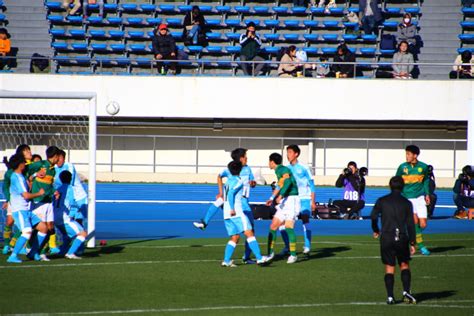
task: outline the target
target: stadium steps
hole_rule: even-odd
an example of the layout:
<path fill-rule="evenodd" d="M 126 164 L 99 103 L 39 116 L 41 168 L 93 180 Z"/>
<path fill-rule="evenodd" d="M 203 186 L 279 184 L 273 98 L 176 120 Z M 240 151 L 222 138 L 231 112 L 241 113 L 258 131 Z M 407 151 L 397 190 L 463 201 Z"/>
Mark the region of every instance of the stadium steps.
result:
<path fill-rule="evenodd" d="M 421 53 L 419 56 L 419 62 L 424 63 L 436 62 L 443 63 L 452 63 L 456 58 L 459 45 L 458 35 L 461 31 L 459 23 L 462 18 L 460 1 L 431 0 L 423 2 L 423 15 L 420 21 L 420 35 L 423 41 L 424 45 L 421 49 Z M 446 66 L 440 67 L 420 66 L 420 79 L 447 79 L 451 66 Z"/>
<path fill-rule="evenodd" d="M 3 0 L 7 9 L 6 13 L 9 23 L 6 27 L 11 35 L 12 46 L 19 48 L 18 56 L 30 58 L 33 53 L 36 53 L 47 56 L 52 57 L 51 40 L 48 32 L 49 24 L 45 18 L 46 12 L 43 1 L 19 0 Z M 21 73 L 29 73 L 30 59 L 18 59 L 18 66 L 14 71 Z"/>

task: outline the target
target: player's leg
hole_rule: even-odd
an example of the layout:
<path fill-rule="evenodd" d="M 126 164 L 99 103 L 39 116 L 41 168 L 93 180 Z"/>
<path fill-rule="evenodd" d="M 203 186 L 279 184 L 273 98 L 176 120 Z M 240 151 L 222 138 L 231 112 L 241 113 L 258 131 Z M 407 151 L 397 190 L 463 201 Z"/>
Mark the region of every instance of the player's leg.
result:
<path fill-rule="evenodd" d="M 282 239 L 284 243 L 284 247 L 280 253 L 278 254 L 281 256 L 285 256 L 289 254 L 289 239 L 288 234 L 286 230 L 285 225 L 281 225 L 278 229 L 281 235 Z"/>
<path fill-rule="evenodd" d="M 278 205 L 277 206 L 277 211 L 274 216 L 271 223 L 268 238 L 268 242 L 267 251 L 269 260 L 273 259 L 274 255 L 274 248 L 276 241 L 277 236 L 276 232 L 279 227 L 284 223 L 285 217 L 282 210 L 280 209 Z"/>
<path fill-rule="evenodd" d="M 305 254 L 309 254 L 311 249 L 311 246 L 312 232 L 310 228 L 311 203 L 311 201 L 306 199 L 305 199 L 301 201 L 301 209 L 300 218 L 302 223 L 304 235 L 304 244 L 303 253 Z"/>
<path fill-rule="evenodd" d="M 425 197 L 421 196 L 415 199 L 410 199 L 413 205 L 414 217 L 415 226 L 416 234 L 416 241 L 418 248 L 423 255 L 430 255 L 430 251 L 426 247 L 423 241 L 423 237 L 422 233 L 427 224 L 427 210 L 424 198 Z"/>
<path fill-rule="evenodd" d="M 403 287 L 403 292 L 404 302 L 410 304 L 416 304 L 416 300 L 411 293 L 411 273 L 408 262 L 401 262 L 400 265 L 401 275 L 401 279 Z"/>
<path fill-rule="evenodd" d="M 221 264 L 221 266 L 226 267 L 236 267 L 231 259 L 234 252 L 236 246 L 239 241 L 241 232 L 243 234 L 243 228 L 242 221 L 240 217 L 232 217 L 234 218 L 225 219 L 224 222 L 227 233 L 230 237 L 230 239 L 227 244 L 225 250 L 224 255 L 224 259 Z"/>
<path fill-rule="evenodd" d="M 385 271 L 384 280 L 385 285 L 387 294 L 387 304 L 395 304 L 393 289 L 394 289 L 394 278 L 396 259 L 396 250 L 393 244 L 394 243 L 393 239 L 385 238 L 383 236 L 380 238 L 380 242 L 381 260 L 385 267 Z"/>
<path fill-rule="evenodd" d="M 218 198 L 217 200 L 212 203 L 206 212 L 206 213 L 204 217 L 201 221 L 197 222 L 193 222 L 193 225 L 197 228 L 203 230 L 206 228 L 210 221 L 215 215 L 219 209 L 224 203 L 224 201 L 222 198 Z"/>
<path fill-rule="evenodd" d="M 394 296 L 394 280 L 395 266 L 385 264 L 385 272 L 384 279 L 387 295 L 387 304 L 393 304 L 395 303 Z"/>
<path fill-rule="evenodd" d="M 297 258 L 296 253 L 296 235 L 294 229 L 294 227 L 295 221 L 291 219 L 287 219 L 286 221 L 285 219 L 285 230 L 286 230 L 288 234 L 290 255 L 288 259 L 287 263 L 292 263 L 296 262 Z"/>
<path fill-rule="evenodd" d="M 244 197 L 241 199 L 242 205 L 242 209 L 246 218 L 247 219 L 250 226 L 250 230 L 252 231 L 253 235 L 255 235 L 254 224 L 254 217 L 248 201 L 248 198 Z M 250 247 L 247 239 L 246 238 L 245 245 L 244 255 L 242 259 L 244 263 L 252 263 L 251 259 L 250 258 L 252 251 L 251 247 Z"/>
<path fill-rule="evenodd" d="M 41 261 L 46 261 L 50 260 L 44 256 L 40 256 L 40 253 L 47 241 L 48 231 L 48 226 L 46 221 L 47 213 L 47 208 L 46 204 L 39 206 L 31 212 L 31 221 L 32 227 L 38 232 L 35 234 L 33 234 L 30 243 L 31 247 L 30 251 L 27 256 L 32 260 Z"/>
<path fill-rule="evenodd" d="M 86 239 L 87 235 L 82 226 L 78 223 L 74 221 L 65 221 L 64 225 L 67 234 L 69 238 L 73 239 L 73 241 L 65 256 L 68 259 L 80 259 L 82 258 L 76 255 L 78 250 L 84 243 Z"/>
<path fill-rule="evenodd" d="M 12 249 L 12 253 L 7 260 L 7 262 L 14 263 L 22 263 L 21 259 L 18 256 L 28 240 L 30 239 L 32 230 L 31 223 L 29 217 L 28 211 L 18 211 L 14 213 L 15 219 L 15 224 L 18 230 L 22 232 L 16 243 L 14 248 Z"/>
<path fill-rule="evenodd" d="M 10 214 L 7 208 L 5 219 L 5 223 L 3 233 L 4 242 L 4 246 L 2 252 L 5 256 L 10 250 L 10 244 L 12 233 L 14 220 L 10 211 Z"/>

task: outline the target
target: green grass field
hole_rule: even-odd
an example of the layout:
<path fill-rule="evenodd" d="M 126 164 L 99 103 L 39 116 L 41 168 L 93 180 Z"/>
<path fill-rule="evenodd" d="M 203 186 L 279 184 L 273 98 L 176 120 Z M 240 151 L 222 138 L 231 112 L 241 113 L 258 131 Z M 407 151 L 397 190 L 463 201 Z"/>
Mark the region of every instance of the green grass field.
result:
<path fill-rule="evenodd" d="M 220 268 L 226 239 L 189 239 L 114 241 L 104 247 L 88 250 L 81 261 L 55 259 L 48 263 L 25 262 L 20 265 L 7 264 L 4 256 L 0 265 L 0 314 L 61 313 L 94 314 L 156 314 L 229 315 L 249 313 L 264 315 L 322 314 L 395 315 L 474 315 L 474 234 L 454 234 L 446 235 L 434 234 L 424 236 L 433 253 L 430 257 L 415 256 L 412 262 L 412 290 L 419 302 L 414 307 L 400 303 L 392 307 L 385 304 L 385 290 L 383 280 L 383 266 L 379 258 L 379 242 L 366 236 L 314 237 L 314 249 L 308 261 L 301 254 L 299 263 L 287 265 L 285 260 L 275 261 L 270 266 L 240 265 L 236 268 Z M 395 290 L 397 300 L 401 300 L 401 281 L 397 273 Z M 239 264 L 243 248 L 239 246 L 234 257 Z M 279 243 L 277 250 L 283 246 Z"/>

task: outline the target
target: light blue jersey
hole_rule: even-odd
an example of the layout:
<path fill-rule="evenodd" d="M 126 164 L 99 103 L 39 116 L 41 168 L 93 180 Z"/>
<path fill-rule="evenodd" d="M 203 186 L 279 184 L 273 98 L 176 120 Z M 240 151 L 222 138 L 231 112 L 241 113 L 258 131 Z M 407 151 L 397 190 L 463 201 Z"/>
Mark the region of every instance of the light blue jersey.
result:
<path fill-rule="evenodd" d="M 309 168 L 297 162 L 295 165 L 290 164 L 287 166 L 291 171 L 297 183 L 299 196 L 301 201 L 304 200 L 311 200 L 311 194 L 315 192 L 315 188 L 313 179 L 310 172 Z"/>
<path fill-rule="evenodd" d="M 254 176 L 251 169 L 248 165 L 244 166 L 243 166 L 239 176 L 242 181 L 243 185 L 243 197 L 249 198 L 250 194 L 250 181 L 254 181 Z M 222 178 L 229 178 L 232 176 L 229 171 L 227 167 L 218 175 Z"/>
<path fill-rule="evenodd" d="M 29 211 L 31 204 L 28 200 L 23 197 L 23 193 L 28 192 L 28 186 L 25 177 L 21 174 L 14 172 L 11 177 L 10 189 L 10 205 L 12 212 L 23 211 Z"/>
<path fill-rule="evenodd" d="M 54 181 L 54 188 L 57 189 L 62 185 L 62 183 L 59 177 L 61 172 L 67 170 L 72 174 L 72 178 L 71 185 L 73 189 L 74 195 L 75 200 L 83 204 L 87 203 L 87 194 L 84 188 L 73 164 L 66 162 L 60 167 L 55 166 L 56 175 Z"/>
<path fill-rule="evenodd" d="M 236 212 L 236 216 L 243 216 L 242 202 L 243 192 L 243 182 L 241 178 L 237 176 L 230 176 L 224 186 L 224 207 L 223 211 L 224 219 L 227 219 L 232 217 L 229 211 L 233 210 Z"/>

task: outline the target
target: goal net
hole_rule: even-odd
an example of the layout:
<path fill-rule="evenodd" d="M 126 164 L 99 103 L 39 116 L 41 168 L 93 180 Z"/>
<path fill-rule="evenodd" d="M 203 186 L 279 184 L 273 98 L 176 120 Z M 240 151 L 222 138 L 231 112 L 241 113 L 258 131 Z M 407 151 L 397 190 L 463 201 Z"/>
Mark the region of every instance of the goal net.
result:
<path fill-rule="evenodd" d="M 46 159 L 45 151 L 48 146 L 56 146 L 66 152 L 66 161 L 74 165 L 78 174 L 88 191 L 88 206 L 87 227 L 89 238 L 87 247 L 95 247 L 95 208 L 96 168 L 95 164 L 96 146 L 96 98 L 95 93 L 86 93 L 7 91 L 0 91 L 0 157 L 8 157 L 14 154 L 19 144 L 26 144 L 30 146 L 33 154 L 39 155 L 42 159 Z M 0 175 L 7 171 L 3 163 L 0 167 Z"/>

